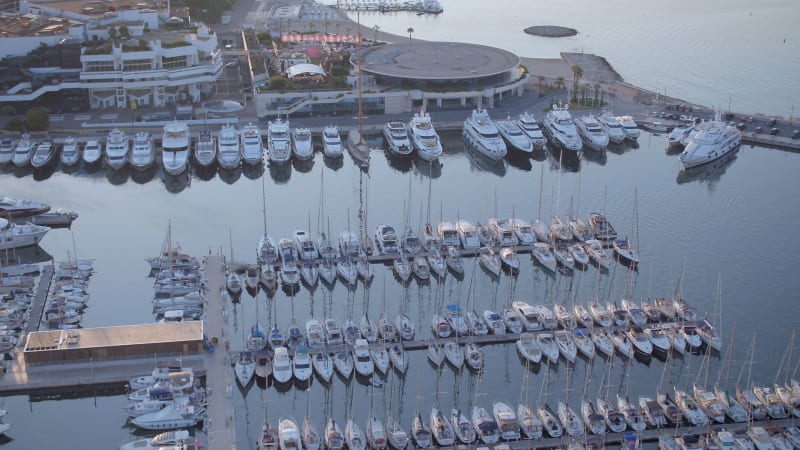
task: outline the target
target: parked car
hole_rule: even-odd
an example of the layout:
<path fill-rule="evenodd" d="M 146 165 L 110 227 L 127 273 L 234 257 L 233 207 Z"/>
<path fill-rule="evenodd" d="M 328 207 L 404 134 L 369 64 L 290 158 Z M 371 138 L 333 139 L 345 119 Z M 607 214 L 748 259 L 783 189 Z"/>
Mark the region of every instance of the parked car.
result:
<path fill-rule="evenodd" d="M 770 134 L 773 135 L 778 135 L 779 133 L 779 129 L 777 128 L 773 128 L 770 130 Z"/>

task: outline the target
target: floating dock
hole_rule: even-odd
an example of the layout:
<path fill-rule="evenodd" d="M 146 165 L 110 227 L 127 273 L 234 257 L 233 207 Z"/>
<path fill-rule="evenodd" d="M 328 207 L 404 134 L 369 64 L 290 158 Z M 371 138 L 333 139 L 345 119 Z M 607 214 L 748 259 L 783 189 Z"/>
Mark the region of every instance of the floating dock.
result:
<path fill-rule="evenodd" d="M 54 274 L 54 265 L 44 265 L 38 282 L 34 299 L 31 303 L 29 317 L 26 332 L 31 333 L 39 330 L 50 287 Z"/>

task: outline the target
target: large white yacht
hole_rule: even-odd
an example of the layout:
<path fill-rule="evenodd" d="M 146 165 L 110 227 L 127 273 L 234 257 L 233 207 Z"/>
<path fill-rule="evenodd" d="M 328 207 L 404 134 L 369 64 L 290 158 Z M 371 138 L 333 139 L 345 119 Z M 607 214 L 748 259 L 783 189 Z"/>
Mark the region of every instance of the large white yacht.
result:
<path fill-rule="evenodd" d="M 177 175 L 183 173 L 188 167 L 189 148 L 190 144 L 189 129 L 187 123 L 178 122 L 174 122 L 165 125 L 163 130 L 162 145 L 162 160 L 164 169 L 171 175 Z"/>
<path fill-rule="evenodd" d="M 505 143 L 499 134 L 497 128 L 490 118 L 487 111 L 482 108 L 473 110 L 471 115 L 464 121 L 463 132 L 465 140 L 473 146 L 478 152 L 487 157 L 494 160 L 500 160 L 506 155 L 507 151 Z"/>
<path fill-rule="evenodd" d="M 508 145 L 513 149 L 526 153 L 531 153 L 534 148 L 533 142 L 528 136 L 520 127 L 516 121 L 512 120 L 510 116 L 506 119 L 496 121 L 495 124 L 499 133 Z"/>
<path fill-rule="evenodd" d="M 323 144 L 323 151 L 324 155 L 330 158 L 340 158 L 343 154 L 343 149 L 341 137 L 336 125 L 328 125 L 323 130 L 322 138 Z"/>
<path fill-rule="evenodd" d="M 167 448 L 174 449 L 185 449 L 192 448 L 197 446 L 197 442 L 194 437 L 190 436 L 188 430 L 178 430 L 161 433 L 151 438 L 144 438 L 127 443 L 120 446 L 120 450 L 154 450 Z"/>
<path fill-rule="evenodd" d="M 210 130 L 205 129 L 199 132 L 194 151 L 194 159 L 201 167 L 208 167 L 215 161 L 217 156 L 216 149 L 216 140 L 212 135 Z"/>
<path fill-rule="evenodd" d="M 47 204 L 41 201 L 25 200 L 21 200 L 5 196 L 0 197 L 0 217 L 5 218 L 26 217 L 46 213 L 52 208 Z"/>
<path fill-rule="evenodd" d="M 610 140 L 609 135 L 605 132 L 597 119 L 592 115 L 590 114 L 579 117 L 576 122 L 576 126 L 585 146 L 600 151 L 604 150 L 608 145 Z"/>
<path fill-rule="evenodd" d="M 36 147 L 31 139 L 30 134 L 26 133 L 21 136 L 20 140 L 16 145 L 12 159 L 13 164 L 18 167 L 23 167 L 29 164 L 32 155 Z"/>
<path fill-rule="evenodd" d="M 127 164 L 128 156 L 130 149 L 130 141 L 126 133 L 119 129 L 116 128 L 109 132 L 106 141 L 106 164 L 112 169 L 117 170 L 122 168 Z"/>
<path fill-rule="evenodd" d="M 313 149 L 311 131 L 305 127 L 297 127 L 292 132 L 292 136 L 293 152 L 295 157 L 300 160 L 306 161 L 313 158 Z"/>
<path fill-rule="evenodd" d="M 224 124 L 220 131 L 218 141 L 218 151 L 217 155 L 219 166 L 224 169 L 234 169 L 239 167 L 241 163 L 241 145 L 236 128 L 231 124 Z"/>
<path fill-rule="evenodd" d="M 290 130 L 288 122 L 279 118 L 269 122 L 267 130 L 268 144 L 268 153 L 270 161 L 280 164 L 288 162 L 291 156 L 290 137 Z"/>
<path fill-rule="evenodd" d="M 699 166 L 723 157 L 738 147 L 741 142 L 741 132 L 734 126 L 727 125 L 721 121 L 719 115 L 715 120 L 705 122 L 701 127 L 699 132 L 690 140 L 685 149 L 678 157 L 685 168 L 689 168 Z"/>
<path fill-rule="evenodd" d="M 0 141 L 0 165 L 4 165 L 10 162 L 13 157 L 14 153 L 15 146 L 13 140 L 7 137 L 3 137 Z"/>
<path fill-rule="evenodd" d="M 456 230 L 458 234 L 461 245 L 464 249 L 476 249 L 480 247 L 480 241 L 477 234 L 477 231 L 474 225 L 468 221 L 459 218 L 456 223 Z"/>
<path fill-rule="evenodd" d="M 80 147 L 75 137 L 70 136 L 66 138 L 62 147 L 62 151 L 60 159 L 63 166 L 72 166 L 80 161 Z M 3 148 L 0 144 L 0 154 L 3 154 Z M 0 159 L 0 164 L 4 163 Z"/>
<path fill-rule="evenodd" d="M 422 109 L 419 113 L 415 113 L 409 123 L 409 135 L 414 146 L 417 150 L 417 154 L 423 159 L 427 161 L 435 161 L 442 153 L 442 147 L 440 139 L 432 124 L 430 115 Z"/>
<path fill-rule="evenodd" d="M 249 123 L 243 127 L 240 134 L 242 159 L 245 164 L 257 165 L 263 162 L 263 157 L 264 147 L 261 133 L 257 125 Z"/>
<path fill-rule="evenodd" d="M 526 134 L 533 144 L 536 149 L 542 148 L 546 143 L 546 139 L 541 130 L 533 115 L 525 112 L 518 117 L 517 123 L 521 130 Z"/>
<path fill-rule="evenodd" d="M 410 155 L 413 150 L 408 134 L 408 131 L 405 124 L 400 121 L 387 121 L 383 128 L 383 133 L 388 143 L 390 150 L 395 154 L 405 156 Z"/>
<path fill-rule="evenodd" d="M 630 116 L 619 116 L 615 118 L 621 125 L 626 135 L 626 139 L 631 140 L 637 140 L 640 134 L 638 127 L 634 119 Z"/>
<path fill-rule="evenodd" d="M 96 164 L 100 160 L 102 156 L 102 149 L 98 140 L 96 139 L 89 139 L 84 146 L 84 149 L 82 158 L 84 162 L 88 165 Z"/>
<path fill-rule="evenodd" d="M 149 168 L 153 165 L 155 158 L 155 149 L 153 143 L 153 136 L 148 132 L 140 131 L 135 134 L 133 142 L 133 149 L 130 156 L 130 163 L 133 168 L 137 170 L 145 170 Z"/>
<path fill-rule="evenodd" d="M 51 229 L 44 226 L 29 224 L 16 225 L 4 218 L 0 218 L 0 249 L 8 249 L 29 246 L 38 244 L 46 233 Z"/>
<path fill-rule="evenodd" d="M 598 116 L 597 119 L 603 129 L 608 135 L 610 142 L 617 144 L 622 143 L 626 138 L 626 133 L 622 126 L 615 116 L 607 111 L 605 111 Z"/>
<path fill-rule="evenodd" d="M 568 110 L 568 105 L 560 106 L 553 104 L 551 110 L 547 113 L 543 122 L 543 132 L 547 135 L 549 142 L 557 144 L 565 149 L 577 153 L 581 152 L 582 144 L 573 120 Z"/>
<path fill-rule="evenodd" d="M 147 414 L 131 419 L 131 423 L 140 428 L 151 430 L 166 430 L 178 428 L 190 427 L 196 425 L 204 416 L 204 408 L 198 410 L 190 401 L 186 401 L 176 402 L 156 412 Z"/>

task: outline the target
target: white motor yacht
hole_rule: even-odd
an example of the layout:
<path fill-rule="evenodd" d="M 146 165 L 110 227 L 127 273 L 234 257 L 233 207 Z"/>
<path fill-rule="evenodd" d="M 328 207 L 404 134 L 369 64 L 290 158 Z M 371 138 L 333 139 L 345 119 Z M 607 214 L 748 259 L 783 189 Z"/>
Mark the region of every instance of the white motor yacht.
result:
<path fill-rule="evenodd" d="M 303 229 L 299 228 L 294 231 L 295 242 L 294 242 L 300 258 L 304 261 L 316 261 L 320 257 L 312 237 Z"/>
<path fill-rule="evenodd" d="M 493 404 L 493 415 L 498 425 L 502 439 L 509 441 L 514 440 L 518 440 L 520 437 L 520 427 L 516 415 L 511 407 L 506 402 L 498 401 Z"/>
<path fill-rule="evenodd" d="M 293 372 L 294 376 L 298 381 L 303 382 L 307 381 L 311 378 L 313 371 L 313 367 L 308 347 L 304 345 L 299 345 L 295 351 L 293 361 Z"/>
<path fill-rule="evenodd" d="M 76 164 L 80 161 L 81 152 L 80 151 L 80 147 L 77 141 L 74 137 L 70 136 L 65 139 L 63 144 L 60 159 L 63 166 L 72 166 Z M 2 164 L 2 159 L 3 149 L 2 144 L 0 144 L 0 164 Z"/>
<path fill-rule="evenodd" d="M 283 238 L 279 241 L 278 246 L 281 264 L 280 267 L 280 277 L 283 284 L 290 287 L 298 285 L 301 277 L 298 265 L 298 253 L 293 240 Z"/>
<path fill-rule="evenodd" d="M 96 163 L 101 160 L 102 154 L 102 149 L 100 144 L 97 139 L 89 139 L 84 146 L 83 155 L 82 157 L 84 162 L 88 165 L 92 165 Z"/>
<path fill-rule="evenodd" d="M 683 152 L 678 156 L 685 169 L 699 166 L 716 160 L 725 156 L 736 149 L 741 143 L 741 133 L 739 129 L 732 125 L 728 125 L 721 121 L 721 117 L 717 114 L 716 120 L 704 122 L 700 127 L 699 130 L 688 143 Z"/>
<path fill-rule="evenodd" d="M 530 223 L 526 220 L 518 218 L 512 218 L 510 221 L 513 231 L 520 245 L 532 245 L 536 242 L 536 238 Z"/>
<path fill-rule="evenodd" d="M 418 113 L 415 113 L 409 123 L 408 129 L 411 140 L 414 146 L 417 150 L 417 154 L 423 159 L 427 161 L 433 161 L 437 159 L 441 156 L 443 149 L 438 135 L 432 124 L 430 115 L 423 110 Z"/>
<path fill-rule="evenodd" d="M 12 139 L 7 137 L 3 137 L 0 141 L 0 165 L 4 165 L 10 163 L 14 155 L 15 145 Z M 66 163 L 62 161 L 62 164 L 67 165 L 71 165 Z M 63 151 L 62 153 L 62 158 L 63 160 Z"/>
<path fill-rule="evenodd" d="M 614 115 L 607 111 L 603 111 L 597 118 L 597 120 L 609 138 L 610 142 L 617 144 L 622 143 L 626 138 L 627 133 L 621 124 Z"/>
<path fill-rule="evenodd" d="M 217 143 L 218 147 L 217 158 L 220 167 L 224 169 L 235 169 L 239 167 L 241 163 L 241 143 L 236 128 L 231 124 L 224 124 L 220 131 Z"/>
<path fill-rule="evenodd" d="M 35 169 L 39 169 L 48 165 L 54 158 L 56 147 L 51 140 L 44 140 L 37 145 L 31 157 L 31 166 Z"/>
<path fill-rule="evenodd" d="M 217 147 L 216 140 L 212 135 L 210 129 L 204 129 L 200 131 L 194 150 L 194 160 L 202 167 L 208 167 L 212 165 L 217 158 Z"/>
<path fill-rule="evenodd" d="M 263 163 L 264 145 L 259 127 L 253 123 L 249 123 L 241 128 L 240 136 L 242 160 L 245 164 L 256 165 Z"/>
<path fill-rule="evenodd" d="M 334 125 L 331 125 L 324 127 L 322 135 L 323 151 L 324 155 L 330 158 L 337 158 L 343 156 L 343 149 L 342 142 L 338 128 Z"/>
<path fill-rule="evenodd" d="M 16 224 L 4 218 L 0 218 L 0 249 L 10 249 L 35 245 L 39 244 L 44 236 L 51 229 L 45 226 L 35 225 L 30 223 L 22 224 Z"/>
<path fill-rule="evenodd" d="M 518 316 L 525 331 L 532 332 L 539 331 L 544 328 L 542 321 L 542 318 L 538 309 L 523 301 L 514 301 L 511 306 Z"/>
<path fill-rule="evenodd" d="M 141 131 L 136 133 L 133 140 L 133 148 L 130 157 L 130 165 L 137 170 L 145 170 L 149 168 L 154 164 L 155 158 L 155 151 L 153 139 L 153 136 L 148 132 Z"/>
<path fill-rule="evenodd" d="M 535 149 L 540 149 L 545 146 L 546 140 L 540 128 L 533 115 L 525 112 L 518 117 L 517 123 L 519 127 L 526 135 L 530 139 Z"/>
<path fill-rule="evenodd" d="M 287 383 L 291 380 L 293 373 L 292 362 L 288 354 L 286 347 L 279 346 L 274 349 L 273 366 L 273 377 L 277 383 Z"/>
<path fill-rule="evenodd" d="M 151 430 L 160 430 L 191 427 L 197 424 L 204 416 L 204 409 L 196 409 L 194 405 L 186 399 L 186 401 L 176 402 L 156 412 L 147 414 L 131 419 L 131 423 L 140 428 Z"/>
<path fill-rule="evenodd" d="M 718 423 L 724 423 L 726 419 L 726 413 L 727 407 L 726 402 L 722 402 L 719 400 L 714 392 L 705 389 L 695 384 L 693 388 L 694 399 L 698 405 L 708 417 Z"/>
<path fill-rule="evenodd" d="M 576 121 L 576 125 L 578 132 L 586 147 L 599 151 L 605 150 L 609 143 L 609 135 L 604 131 L 599 122 L 592 114 L 579 117 Z"/>
<path fill-rule="evenodd" d="M 312 138 L 310 130 L 305 127 L 296 127 L 292 132 L 292 143 L 294 156 L 301 161 L 306 161 L 313 158 L 313 149 Z"/>
<path fill-rule="evenodd" d="M 480 247 L 480 243 L 475 226 L 468 221 L 462 219 L 458 219 L 455 225 L 462 248 L 467 249 L 476 249 Z"/>
<path fill-rule="evenodd" d="M 310 348 L 320 347 L 324 346 L 325 343 L 323 331 L 321 323 L 317 319 L 311 318 L 306 321 L 305 328 L 305 333 L 306 343 Z"/>
<path fill-rule="evenodd" d="M 190 144 L 189 128 L 187 124 L 182 122 L 173 122 L 165 125 L 163 130 L 162 139 L 162 162 L 164 170 L 171 175 L 178 175 L 186 171 L 188 167 L 189 150 Z"/>
<path fill-rule="evenodd" d="M 375 242 L 380 255 L 393 254 L 397 253 L 399 249 L 398 242 L 398 238 L 394 228 L 390 225 L 380 224 L 376 226 L 375 235 Z"/>
<path fill-rule="evenodd" d="M 116 170 L 123 168 L 128 162 L 128 156 L 130 149 L 130 141 L 126 133 L 119 129 L 115 128 L 109 132 L 106 141 L 106 163 L 111 169 Z"/>
<path fill-rule="evenodd" d="M 579 154 L 583 146 L 572 118 L 568 110 L 568 105 L 562 106 L 553 104 L 551 110 L 547 113 L 543 122 L 543 131 L 547 137 L 549 142 L 556 144 L 569 151 Z"/>
<path fill-rule="evenodd" d="M 499 218 L 490 218 L 488 221 L 488 225 L 491 233 L 492 233 L 495 240 L 500 246 L 516 246 L 518 242 L 511 220 Z"/>
<path fill-rule="evenodd" d="M 190 436 L 188 430 L 178 430 L 160 433 L 153 437 L 140 439 L 120 446 L 118 450 L 157 450 L 161 449 L 182 450 L 188 450 L 197 447 L 197 442 L 194 437 Z"/>
<path fill-rule="evenodd" d="M 495 125 L 499 133 L 504 140 L 511 148 L 530 155 L 534 148 L 533 143 L 526 133 L 521 129 L 517 121 L 512 120 L 510 116 L 507 119 L 495 121 Z"/>
<path fill-rule="evenodd" d="M 619 116 L 615 118 L 621 125 L 626 135 L 626 139 L 636 141 L 640 134 L 637 123 L 635 121 L 631 116 Z"/>
<path fill-rule="evenodd" d="M 458 230 L 454 224 L 448 221 L 440 221 L 437 227 L 437 234 L 442 245 L 447 246 L 460 246 L 460 239 L 459 235 Z"/>
<path fill-rule="evenodd" d="M 280 419 L 278 427 L 279 449 L 283 450 L 302 450 L 300 431 L 294 420 L 290 419 Z"/>
<path fill-rule="evenodd" d="M 500 431 L 497 423 L 491 415 L 487 412 L 485 408 L 475 405 L 472 409 L 471 418 L 472 424 L 477 432 L 479 440 L 485 444 L 494 444 L 498 442 L 500 438 Z"/>
<path fill-rule="evenodd" d="M 413 150 L 413 147 L 409 138 L 408 131 L 405 124 L 400 121 L 387 121 L 383 128 L 383 133 L 391 151 L 395 154 L 403 156 L 410 155 Z"/>
<path fill-rule="evenodd" d="M 650 397 L 646 396 L 639 396 L 639 406 L 644 415 L 648 425 L 654 428 L 660 428 L 667 425 L 667 418 L 665 413 L 657 401 Z"/>
<path fill-rule="evenodd" d="M 521 334 L 516 343 L 517 350 L 524 359 L 532 363 L 537 364 L 541 361 L 542 356 L 542 352 L 536 340 L 535 335 L 526 332 Z"/>
<path fill-rule="evenodd" d="M 269 160 L 277 164 L 285 164 L 291 159 L 290 132 L 289 122 L 277 117 L 274 121 L 269 121 L 267 129 L 268 153 Z"/>
<path fill-rule="evenodd" d="M 500 136 L 497 128 L 489 116 L 487 111 L 481 108 L 473 110 L 471 115 L 464 121 L 463 130 L 463 134 L 466 141 L 481 154 L 493 160 L 501 160 L 507 154 L 507 147 Z"/>
<path fill-rule="evenodd" d="M 328 345 L 342 345 L 344 342 L 344 338 L 341 327 L 336 319 L 332 318 L 326 318 L 323 322 L 323 329 L 325 334 L 325 338 Z"/>
<path fill-rule="evenodd" d="M 36 146 L 32 140 L 30 134 L 24 133 L 21 137 L 16 146 L 12 158 L 13 164 L 17 167 L 23 167 L 28 165 Z"/>
<path fill-rule="evenodd" d="M 485 310 L 482 314 L 482 318 L 487 325 L 489 333 L 497 335 L 502 335 L 506 334 L 506 327 L 504 322 L 501 316 L 497 312 L 490 310 Z"/>

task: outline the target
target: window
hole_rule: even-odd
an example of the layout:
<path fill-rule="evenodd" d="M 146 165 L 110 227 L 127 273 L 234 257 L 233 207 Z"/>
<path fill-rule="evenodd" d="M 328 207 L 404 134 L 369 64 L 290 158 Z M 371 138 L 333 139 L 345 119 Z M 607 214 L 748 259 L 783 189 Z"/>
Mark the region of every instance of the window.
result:
<path fill-rule="evenodd" d="M 187 56 L 178 56 L 174 57 L 162 57 L 162 65 L 163 69 L 175 69 L 188 67 L 187 60 Z"/>

